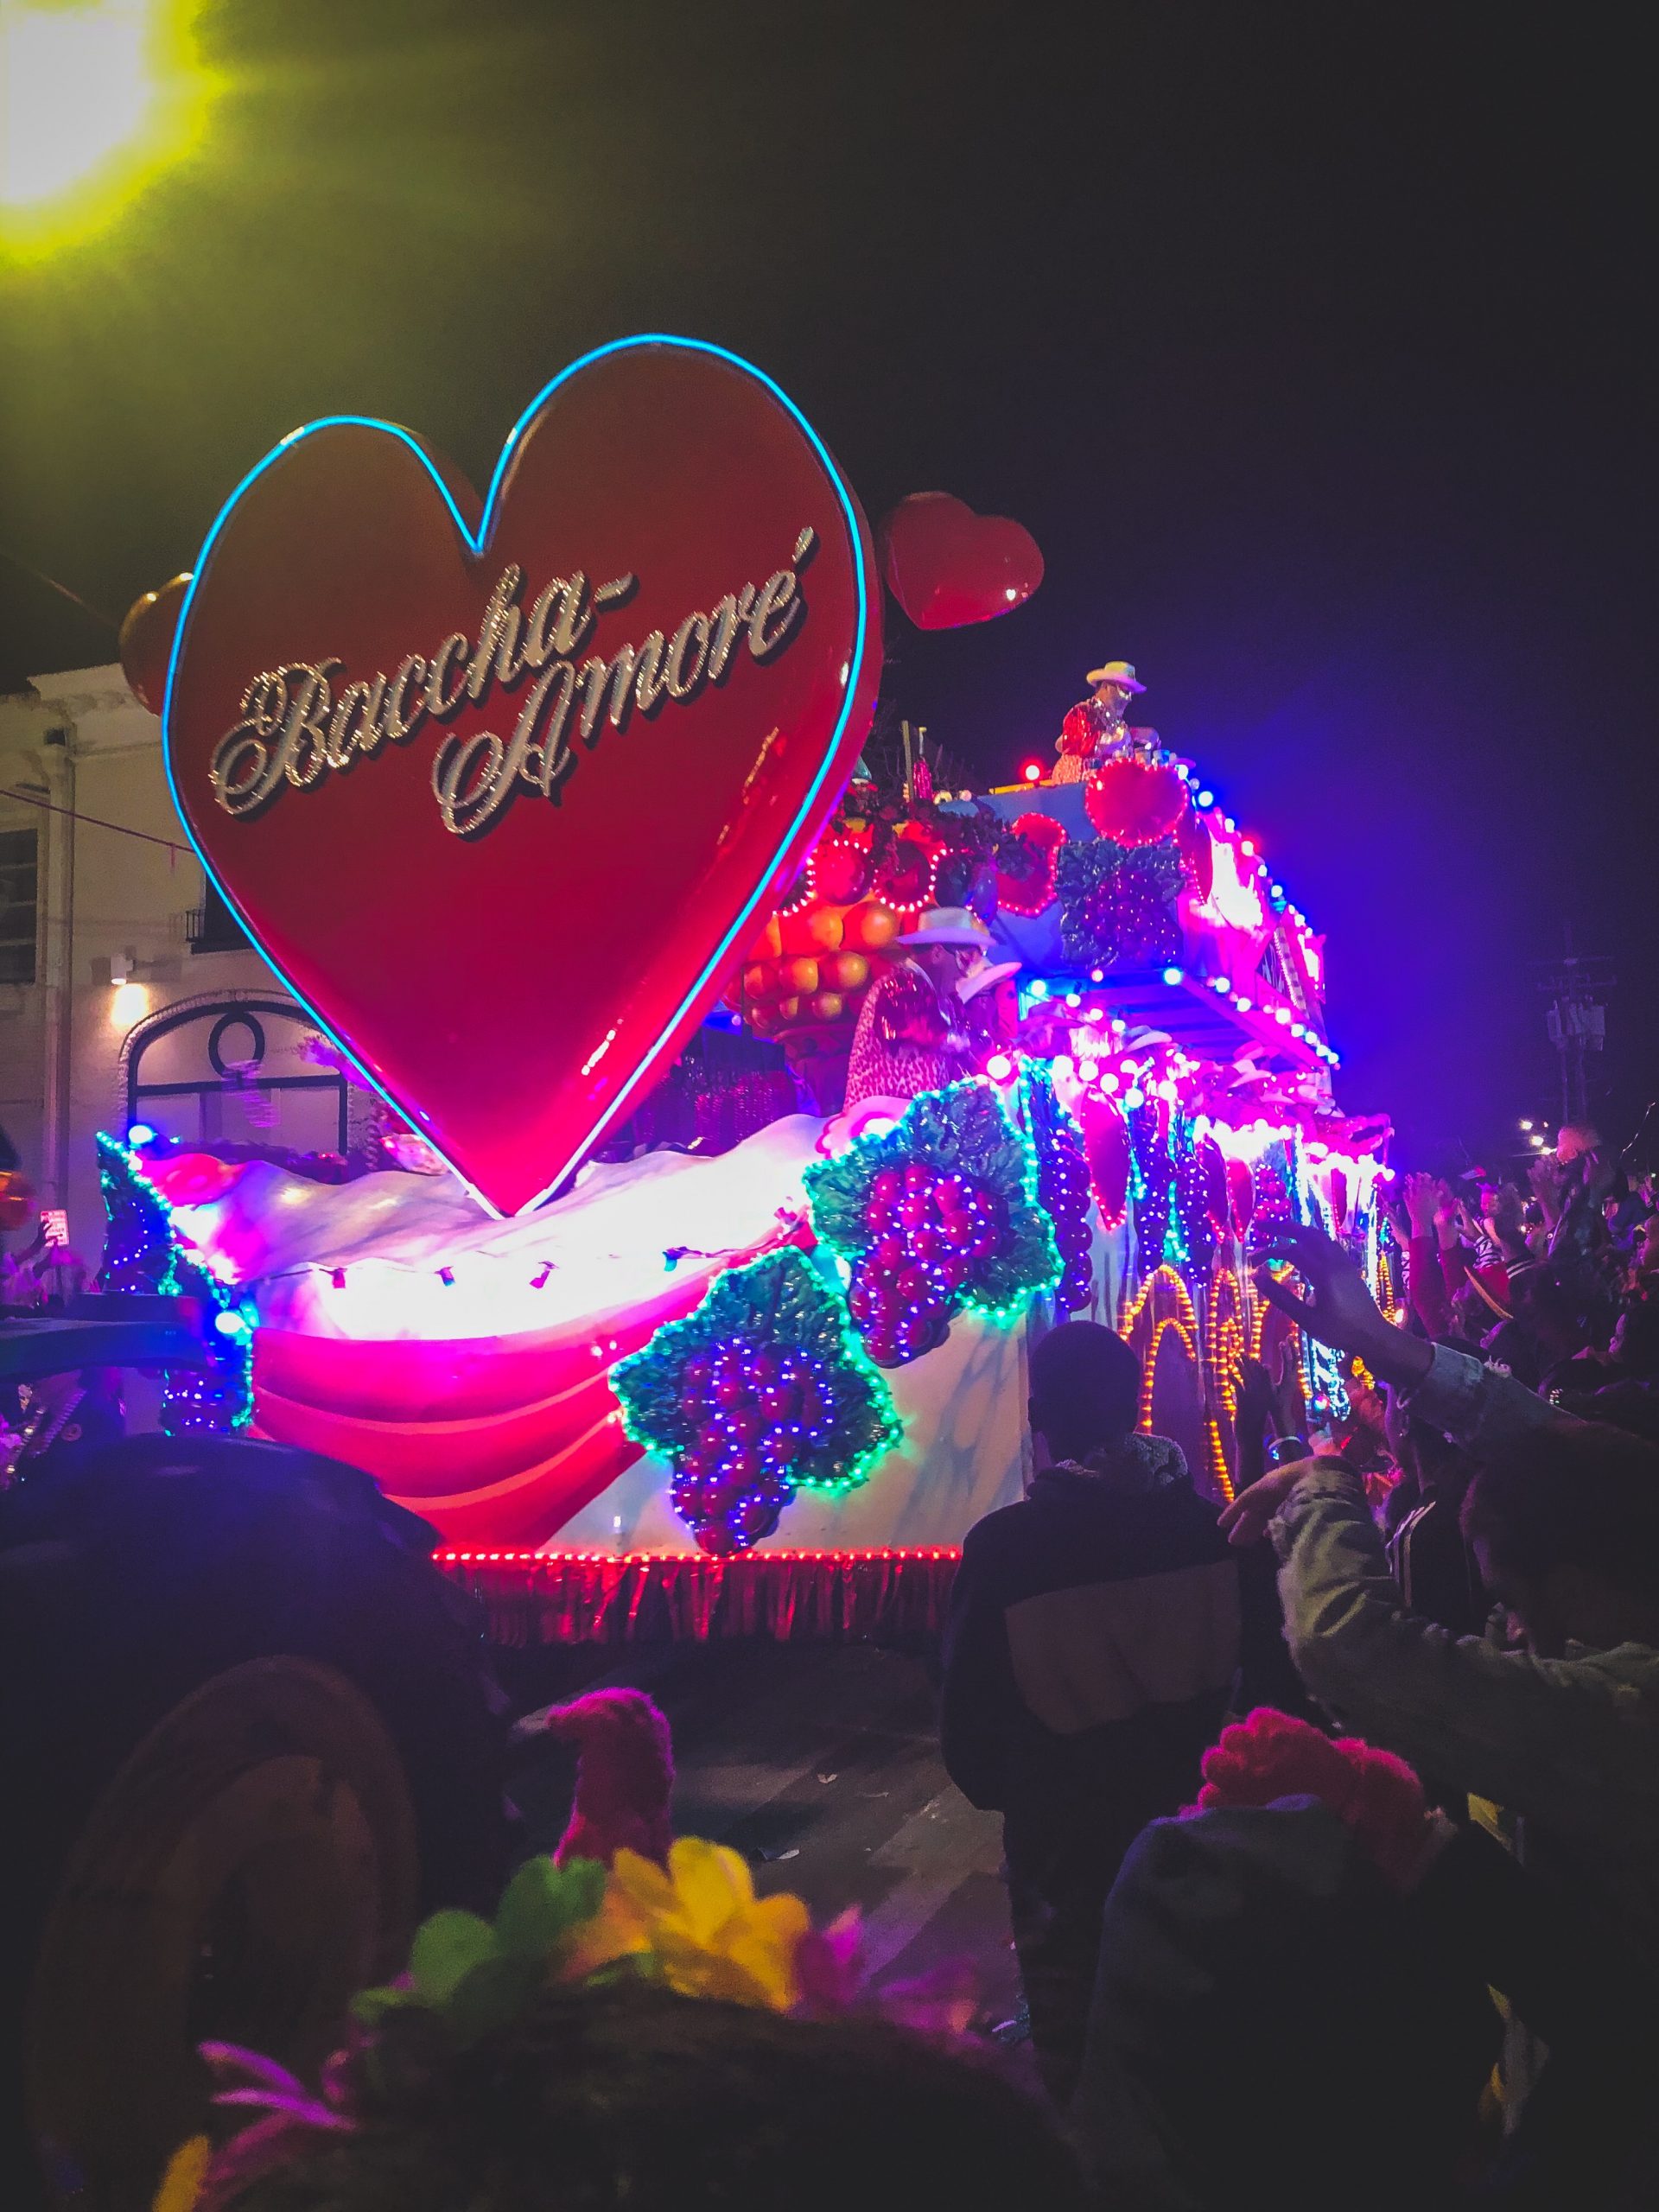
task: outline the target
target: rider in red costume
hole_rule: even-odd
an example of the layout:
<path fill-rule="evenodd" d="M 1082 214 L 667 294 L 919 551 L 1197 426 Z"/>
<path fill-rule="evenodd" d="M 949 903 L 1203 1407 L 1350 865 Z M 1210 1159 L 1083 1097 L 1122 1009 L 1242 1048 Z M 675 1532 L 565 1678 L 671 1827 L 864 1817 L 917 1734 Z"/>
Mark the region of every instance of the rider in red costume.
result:
<path fill-rule="evenodd" d="M 1087 769 L 1111 759 L 1154 751 L 1158 742 L 1156 731 L 1127 726 L 1124 716 L 1129 700 L 1147 689 L 1137 679 L 1133 664 L 1114 659 L 1089 672 L 1087 679 L 1095 688 L 1090 697 L 1073 706 L 1065 716 L 1057 749 L 1061 755 L 1052 780 L 1056 783 L 1082 782 Z"/>

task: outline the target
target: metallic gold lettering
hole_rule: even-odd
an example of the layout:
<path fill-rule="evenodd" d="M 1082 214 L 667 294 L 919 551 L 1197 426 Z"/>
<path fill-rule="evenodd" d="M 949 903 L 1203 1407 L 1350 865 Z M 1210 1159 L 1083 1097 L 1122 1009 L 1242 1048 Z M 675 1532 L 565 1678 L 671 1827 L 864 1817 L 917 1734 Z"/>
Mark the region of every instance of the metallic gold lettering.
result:
<path fill-rule="evenodd" d="M 627 719 L 642 670 L 655 680 L 655 663 L 647 660 L 654 639 L 656 654 L 660 656 L 663 642 L 661 632 L 654 632 L 639 650 L 625 644 L 609 662 L 597 656 L 583 663 L 577 674 L 584 692 L 580 720 L 580 734 L 590 746 L 596 741 L 595 730 L 602 713 L 614 728 L 622 728 Z"/>
<path fill-rule="evenodd" d="M 797 577 L 792 569 L 778 571 L 768 579 L 755 599 L 748 626 L 747 640 L 752 657 L 758 661 L 766 659 L 786 641 L 803 607 L 797 594 Z"/>
<path fill-rule="evenodd" d="M 443 688 L 453 658 L 466 652 L 467 640 L 465 632 L 453 632 L 442 642 L 429 665 L 426 687 L 426 711 L 435 719 L 445 719 L 457 709 L 466 692 L 466 678 L 463 675 L 454 693 L 446 697 Z"/>
<path fill-rule="evenodd" d="M 209 762 L 209 780 L 217 803 L 232 817 L 248 813 L 262 804 L 282 776 L 281 753 L 267 742 L 280 728 L 287 706 L 287 685 L 282 672 L 267 671 L 252 679 L 240 702 L 244 716 L 216 744 Z"/>
<path fill-rule="evenodd" d="M 546 797 L 551 797 L 575 765 L 576 756 L 568 742 L 568 724 L 575 695 L 577 671 L 568 659 L 556 662 L 542 675 L 525 702 L 519 724 L 526 737 L 520 774 Z M 559 696 L 547 712 L 542 735 L 537 739 L 535 730 L 546 706 L 550 690 L 556 683 Z"/>
<path fill-rule="evenodd" d="M 486 607 L 467 677 L 466 691 L 474 702 L 480 702 L 493 678 L 507 688 L 516 683 L 526 663 L 516 656 L 523 615 L 514 601 L 524 578 L 521 567 L 511 563 L 498 578 Z"/>
<path fill-rule="evenodd" d="M 361 754 L 372 756 L 386 739 L 385 709 L 389 687 L 387 677 L 378 673 L 367 689 L 368 695 L 362 720 L 355 734 L 356 749 Z"/>
<path fill-rule="evenodd" d="M 331 706 L 332 689 L 327 671 L 342 664 L 331 658 L 321 664 L 289 669 L 288 673 L 301 677 L 297 689 L 291 692 L 280 741 L 283 774 L 296 788 L 308 789 L 321 779 L 330 765 L 327 733 L 324 720 Z"/>
<path fill-rule="evenodd" d="M 337 658 L 262 672 L 243 693 L 240 719 L 217 743 L 207 774 L 216 803 L 233 816 L 250 815 L 275 797 L 283 782 L 306 790 L 390 743 L 405 743 L 430 720 L 445 721 L 486 698 L 493 684 L 510 692 L 532 670 L 537 675 L 506 741 L 491 730 L 444 734 L 434 753 L 430 782 L 446 829 L 466 837 L 489 827 L 522 788 L 556 800 L 578 760 L 571 728 L 590 748 L 609 727 L 621 732 L 635 710 L 648 715 L 667 701 L 690 702 L 706 683 L 723 683 L 741 645 L 759 663 L 784 650 L 806 614 L 798 574 L 817 544 L 810 527 L 798 533 L 790 565 L 685 615 L 670 638 L 660 629 L 577 663 L 601 611 L 629 600 L 639 579 L 630 571 L 590 589 L 585 571 L 550 580 L 525 613 L 518 603 L 524 575 L 518 563 L 505 564 L 489 593 L 470 658 L 467 632 L 452 632 L 429 659 L 410 652 L 390 678 L 383 672 L 346 683 L 335 699 L 332 677 L 345 666 Z"/>
<path fill-rule="evenodd" d="M 709 651 L 711 626 L 709 615 L 696 612 L 684 619 L 670 641 L 663 671 L 663 684 L 669 696 L 678 702 L 690 697 L 702 680 Z M 695 659 L 688 670 L 687 655 L 695 645 Z"/>
<path fill-rule="evenodd" d="M 429 671 L 426 660 L 417 653 L 406 656 L 391 681 L 386 701 L 384 717 L 385 732 L 394 743 L 403 741 L 420 727 L 427 712 L 423 701 L 411 705 L 409 696 L 411 685 L 423 686 Z"/>
<path fill-rule="evenodd" d="M 367 726 L 373 687 L 359 680 L 347 685 L 340 695 L 330 720 L 324 750 L 327 766 L 339 771 L 351 766 L 354 748 L 359 744 Z M 384 677 L 377 680 L 384 690 Z"/>
<path fill-rule="evenodd" d="M 452 732 L 442 738 L 433 760 L 432 785 L 445 828 L 465 836 L 493 814 L 500 799 L 490 797 L 499 788 L 505 747 L 499 737 L 485 730 L 465 739 Z"/>
<path fill-rule="evenodd" d="M 709 681 L 717 683 L 723 680 L 740 627 L 749 620 L 755 597 L 755 588 L 747 584 L 736 594 L 728 594 L 716 603 L 711 615 L 712 634 L 707 664 Z"/>
<path fill-rule="evenodd" d="M 442 741 L 433 762 L 432 784 L 445 827 L 456 835 L 472 836 L 491 824 L 524 783 L 550 797 L 575 764 L 565 735 L 576 673 L 567 659 L 545 669 L 524 703 L 508 742 L 486 731 L 465 739 L 452 732 Z M 537 725 L 556 685 L 557 689 L 543 736 L 537 737 Z"/>
<path fill-rule="evenodd" d="M 661 702 L 665 689 L 662 668 L 664 649 L 664 633 L 658 630 L 651 632 L 639 648 L 634 689 L 634 702 L 643 713 L 649 715 Z"/>
<path fill-rule="evenodd" d="M 574 658 L 595 620 L 594 608 L 587 603 L 587 577 L 580 569 L 569 579 L 555 578 L 536 600 L 529 613 L 523 658 L 526 666 L 538 669 L 554 658 Z"/>

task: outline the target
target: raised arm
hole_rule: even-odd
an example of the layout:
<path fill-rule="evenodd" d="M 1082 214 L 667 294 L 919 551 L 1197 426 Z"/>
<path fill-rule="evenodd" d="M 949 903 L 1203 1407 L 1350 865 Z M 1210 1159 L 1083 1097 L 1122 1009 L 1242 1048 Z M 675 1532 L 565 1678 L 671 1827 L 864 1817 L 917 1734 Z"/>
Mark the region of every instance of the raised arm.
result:
<path fill-rule="evenodd" d="M 1309 1228 L 1292 1228 L 1273 1241 L 1263 1252 L 1255 1279 L 1261 1294 L 1322 1343 L 1358 1356 L 1378 1379 L 1388 1382 L 1408 1400 L 1413 1411 L 1478 1451 L 1489 1451 L 1514 1436 L 1542 1427 L 1571 1423 L 1573 1417 L 1542 1402 L 1523 1385 L 1471 1357 L 1417 1338 L 1384 1319 L 1352 1260 L 1327 1237 Z M 1288 1261 L 1302 1281 L 1303 1296 L 1270 1273 L 1268 1263 Z"/>

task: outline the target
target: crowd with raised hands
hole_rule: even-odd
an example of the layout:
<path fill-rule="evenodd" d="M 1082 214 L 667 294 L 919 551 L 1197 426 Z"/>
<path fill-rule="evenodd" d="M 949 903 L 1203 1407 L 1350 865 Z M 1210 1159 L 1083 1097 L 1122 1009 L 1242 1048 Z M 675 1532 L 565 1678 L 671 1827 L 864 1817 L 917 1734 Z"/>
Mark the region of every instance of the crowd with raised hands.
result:
<path fill-rule="evenodd" d="M 1407 1255 L 1411 1315 L 1430 1337 L 1475 1348 L 1548 1397 L 1633 1385 L 1618 1401 L 1602 1401 L 1598 1411 L 1621 1407 L 1627 1427 L 1642 1426 L 1659 1368 L 1659 1218 L 1651 1176 L 1634 1185 L 1588 1129 L 1567 1129 L 1556 1150 L 1533 1162 L 1526 1194 L 1512 1181 L 1495 1184 L 1476 1178 L 1474 1192 L 1457 1196 L 1447 1183 L 1420 1172 L 1404 1177 L 1394 1213 L 1395 1230 Z"/>
<path fill-rule="evenodd" d="M 1334 1448 L 1263 1472 L 1222 1516 L 1235 1544 L 1269 1536 L 1278 1558 L 1287 1640 L 1299 1675 L 1321 1710 L 1409 1762 L 1459 1833 L 1460 1855 L 1478 1872 L 1458 1918 L 1460 1931 L 1484 1936 L 1470 1962 L 1506 1999 L 1505 2139 L 1487 2185 L 1525 2204 L 1659 2202 L 1659 2171 L 1644 2083 L 1655 2048 L 1650 1986 L 1659 1956 L 1659 1447 L 1651 1440 L 1651 1376 L 1620 1358 L 1646 1325 L 1648 1235 L 1640 1197 L 1625 1220 L 1597 1154 L 1586 1148 L 1555 1186 L 1554 1217 L 1533 1232 L 1503 1198 L 1462 1219 L 1440 1185 L 1408 1179 L 1411 1325 L 1385 1320 L 1350 1260 L 1313 1230 L 1291 1231 L 1262 1256 L 1291 1262 L 1300 1286 L 1263 1268 L 1259 1286 L 1314 1337 L 1351 1357 L 1376 1387 Z M 1478 1335 L 1431 1333 L 1445 1289 L 1465 1302 L 1475 1268 L 1502 1310 Z"/>
<path fill-rule="evenodd" d="M 1034 2068 L 994 2050 L 963 1987 L 869 1990 L 851 1919 L 817 1929 L 798 1899 L 756 1897 L 742 1860 L 709 1843 L 669 1840 L 667 1736 L 645 1700 L 625 1719 L 650 1750 L 651 1804 L 638 1807 L 607 1770 L 556 1858 L 521 1872 L 494 1923 L 422 1931 L 407 1976 L 359 2002 L 357 2030 L 318 2086 L 299 2084 L 245 2052 L 209 2054 L 262 2116 L 245 2134 L 185 2145 L 162 2189 L 162 2212 L 557 2212 L 568 2207 L 977 2204 L 1203 2212 L 1213 2208 L 1647 2208 L 1659 2202 L 1655 1978 L 1659 1967 L 1659 1462 L 1649 1346 L 1659 1215 L 1586 1144 L 1556 1163 L 1531 1194 L 1489 1187 L 1470 1200 L 1419 1174 L 1399 1185 L 1405 1305 L 1389 1319 L 1347 1253 L 1313 1228 L 1286 1230 L 1254 1254 L 1259 1294 L 1344 1360 L 1351 1412 L 1328 1436 L 1300 1435 L 1265 1368 L 1241 1376 L 1237 1494 L 1224 1508 L 1200 1496 L 1175 1445 L 1138 1428 L 1141 1376 L 1123 1340 L 1096 1323 L 1064 1323 L 1032 1351 L 1030 1418 L 1040 1469 L 1024 1497 L 968 1534 L 943 1656 L 942 1747 L 950 1773 L 973 1802 L 1000 1813 Z"/>
<path fill-rule="evenodd" d="M 1058 1465 L 967 1540 L 946 1661 L 946 1761 L 970 1796 L 1002 1811 L 1033 2039 L 1108 2204 L 1186 2208 L 1236 2202 L 1625 2207 L 1659 2202 L 1659 2127 L 1651 2101 L 1659 1920 L 1659 1213 L 1585 1132 L 1571 1132 L 1526 1190 L 1478 1182 L 1467 1196 L 1423 1173 L 1396 1185 L 1402 1309 L 1386 1318 L 1350 1255 L 1313 1228 L 1289 1229 L 1254 1254 L 1260 1294 L 1344 1357 L 1349 1412 L 1324 1436 L 1300 1435 L 1280 1379 L 1252 1362 L 1239 1375 L 1237 1496 L 1213 1521 L 1237 1563 L 1231 1596 L 1217 1583 L 1192 1486 L 1166 1465 L 1150 1476 L 1100 1407 L 1092 1426 L 1055 1401 L 1059 1329 L 1033 1356 L 1033 1423 Z M 1053 1950 L 1068 1930 L 1071 2002 L 1055 2007 Z M 1160 1796 L 1156 1816 L 1125 1845 L 1122 1815 Z M 1264 1643 L 1257 1602 L 1265 1565 L 1279 1603 Z M 1192 1748 L 1222 1706 L 1234 1715 L 1207 1750 Z M 1225 1696 L 1205 1684 L 1218 1657 L 1236 1666 Z M 1200 1571 L 1211 1611 L 1192 1609 Z"/>

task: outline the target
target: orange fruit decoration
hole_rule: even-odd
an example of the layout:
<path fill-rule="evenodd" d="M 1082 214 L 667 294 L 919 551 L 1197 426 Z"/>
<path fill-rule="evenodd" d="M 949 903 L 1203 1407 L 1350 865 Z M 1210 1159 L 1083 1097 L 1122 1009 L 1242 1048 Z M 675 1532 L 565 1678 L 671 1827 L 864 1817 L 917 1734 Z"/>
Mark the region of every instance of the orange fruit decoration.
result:
<path fill-rule="evenodd" d="M 846 918 L 843 942 L 866 951 L 879 950 L 889 945 L 899 932 L 899 918 L 893 910 L 879 901 L 867 901 L 850 910 Z"/>
<path fill-rule="evenodd" d="M 861 990 L 870 979 L 870 961 L 862 952 L 843 951 L 820 964 L 821 980 L 831 988 L 843 992 Z"/>

